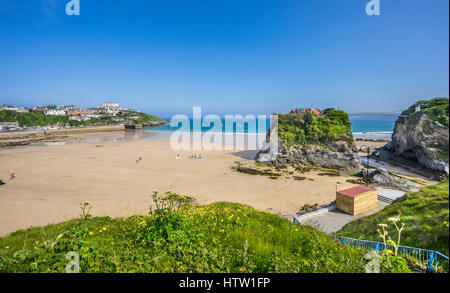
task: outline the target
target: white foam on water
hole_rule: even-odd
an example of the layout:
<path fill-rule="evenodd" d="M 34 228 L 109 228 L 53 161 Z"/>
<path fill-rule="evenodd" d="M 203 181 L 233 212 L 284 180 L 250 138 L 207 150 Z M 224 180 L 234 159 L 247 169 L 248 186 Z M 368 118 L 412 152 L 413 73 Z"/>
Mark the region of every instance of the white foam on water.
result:
<path fill-rule="evenodd" d="M 393 132 L 391 131 L 383 131 L 379 132 L 355 132 L 353 133 L 354 139 L 373 139 L 386 140 L 390 140 L 392 137 Z"/>

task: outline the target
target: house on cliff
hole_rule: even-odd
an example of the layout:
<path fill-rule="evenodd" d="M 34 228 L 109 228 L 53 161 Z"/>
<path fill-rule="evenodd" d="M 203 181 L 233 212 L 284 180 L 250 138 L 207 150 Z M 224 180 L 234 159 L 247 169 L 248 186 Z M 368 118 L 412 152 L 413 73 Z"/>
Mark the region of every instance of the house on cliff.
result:
<path fill-rule="evenodd" d="M 319 109 L 311 108 L 296 108 L 291 110 L 290 114 L 308 113 L 313 113 L 317 115 L 321 115 L 322 113 Z"/>

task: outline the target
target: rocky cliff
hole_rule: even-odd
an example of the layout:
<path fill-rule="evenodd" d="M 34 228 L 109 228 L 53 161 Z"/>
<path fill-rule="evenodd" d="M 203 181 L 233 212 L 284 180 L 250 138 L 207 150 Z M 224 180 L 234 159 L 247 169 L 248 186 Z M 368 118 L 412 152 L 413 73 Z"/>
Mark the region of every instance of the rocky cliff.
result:
<path fill-rule="evenodd" d="M 351 171 L 352 172 L 357 172 L 362 169 L 362 165 L 356 149 L 348 146 L 345 144 L 337 144 L 332 149 L 328 146 L 312 145 L 296 145 L 286 148 L 280 145 L 280 152 L 276 159 L 271 164 L 275 166 L 280 166 L 288 164 L 293 165 L 313 165 L 328 168 Z"/>
<path fill-rule="evenodd" d="M 382 159 L 389 160 L 406 165 L 417 172 L 434 178 L 438 178 L 449 175 L 449 130 L 448 126 L 449 108 L 449 100 L 445 98 L 441 98 L 428 101 L 420 101 L 413 105 L 408 110 L 404 111 L 397 121 L 395 127 L 391 142 L 381 149 L 378 154 Z"/>

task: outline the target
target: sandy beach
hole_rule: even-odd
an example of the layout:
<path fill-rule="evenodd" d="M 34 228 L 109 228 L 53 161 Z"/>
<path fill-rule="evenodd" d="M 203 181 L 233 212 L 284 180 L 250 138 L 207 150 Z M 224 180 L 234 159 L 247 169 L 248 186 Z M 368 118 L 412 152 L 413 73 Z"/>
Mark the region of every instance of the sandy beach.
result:
<path fill-rule="evenodd" d="M 56 223 L 80 216 L 79 202 L 88 201 L 93 205 L 92 214 L 96 216 L 107 216 L 116 217 L 147 213 L 151 202 L 150 196 L 154 190 L 164 192 L 169 190 L 195 198 L 198 204 L 207 204 L 219 201 L 237 202 L 265 210 L 270 208 L 283 213 L 293 214 L 305 204 L 325 204 L 334 200 L 337 181 L 340 187 L 347 185 L 345 176 L 332 177 L 319 175 L 315 170 L 301 175 L 309 180 L 298 181 L 286 178 L 275 180 L 262 176 L 255 176 L 238 173 L 231 168 L 235 161 L 245 161 L 252 152 L 224 151 L 210 151 L 204 152 L 175 151 L 171 149 L 168 137 L 130 142 L 98 144 L 80 143 L 57 146 L 38 146 L 4 149 L 0 150 L 0 176 L 7 184 L 0 187 L 0 237 L 19 229 Z M 203 160 L 189 160 L 188 155 L 202 153 Z M 9 175 L 13 170 L 18 176 L 10 181 Z M 137 164 L 136 159 L 142 155 L 142 161 Z M 175 159 L 178 152 L 182 158 Z"/>
<path fill-rule="evenodd" d="M 370 154 L 372 154 L 375 149 L 381 148 L 391 141 L 389 140 L 356 140 L 355 143 L 356 148 L 359 150 L 359 156 L 367 156 L 367 147 L 370 147 Z"/>

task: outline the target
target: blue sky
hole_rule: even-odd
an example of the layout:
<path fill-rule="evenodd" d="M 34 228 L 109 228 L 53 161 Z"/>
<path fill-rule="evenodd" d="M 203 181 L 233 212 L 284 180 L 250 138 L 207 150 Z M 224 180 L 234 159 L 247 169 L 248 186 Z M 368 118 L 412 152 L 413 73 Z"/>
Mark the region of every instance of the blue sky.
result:
<path fill-rule="evenodd" d="M 190 113 L 194 105 L 203 107 L 205 113 L 229 114 L 234 113 L 269 114 L 273 112 L 286 112 L 295 107 L 338 107 L 349 112 L 392 112 L 404 110 L 418 99 L 449 95 L 449 0 L 381 0 L 381 16 L 369 16 L 365 15 L 365 7 L 369 0 L 198 0 L 108 0 L 80 0 L 81 16 L 66 16 L 64 7 L 70 0 L 0 0 L 0 103 L 28 106 L 39 104 L 76 104 L 82 106 L 96 105 L 104 101 L 116 101 L 126 106 L 166 117 L 178 113 Z"/>

